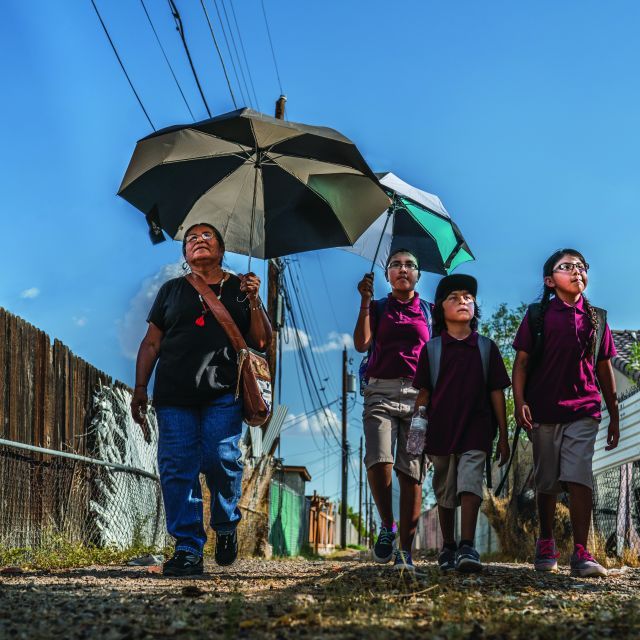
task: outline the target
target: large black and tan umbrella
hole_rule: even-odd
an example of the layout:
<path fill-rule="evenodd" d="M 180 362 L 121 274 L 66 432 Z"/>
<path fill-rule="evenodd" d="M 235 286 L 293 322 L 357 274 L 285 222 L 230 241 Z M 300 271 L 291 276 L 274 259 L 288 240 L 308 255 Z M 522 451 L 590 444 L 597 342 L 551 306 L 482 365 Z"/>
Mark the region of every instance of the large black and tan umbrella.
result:
<path fill-rule="evenodd" d="M 197 123 L 163 129 L 138 142 L 119 191 L 120 195 L 144 213 L 157 239 L 159 227 L 178 241 L 191 224 L 202 222 L 212 223 L 220 230 L 229 251 L 265 259 L 311 250 L 351 245 L 389 205 L 390 201 L 355 145 L 335 130 L 283 121 L 248 109 L 243 109 Z"/>

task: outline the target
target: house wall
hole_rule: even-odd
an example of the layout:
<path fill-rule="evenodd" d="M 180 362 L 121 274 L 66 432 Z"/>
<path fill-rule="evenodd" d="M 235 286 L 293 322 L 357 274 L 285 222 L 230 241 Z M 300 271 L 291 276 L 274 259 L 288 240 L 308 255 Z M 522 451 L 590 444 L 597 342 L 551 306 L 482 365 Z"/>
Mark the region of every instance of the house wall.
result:
<path fill-rule="evenodd" d="M 640 459 L 640 390 L 619 404 L 620 420 L 620 440 L 617 448 L 610 451 L 605 451 L 609 421 L 609 413 L 604 410 L 600 427 L 596 441 L 593 462 L 593 471 L 594 475 L 611 468 Z"/>

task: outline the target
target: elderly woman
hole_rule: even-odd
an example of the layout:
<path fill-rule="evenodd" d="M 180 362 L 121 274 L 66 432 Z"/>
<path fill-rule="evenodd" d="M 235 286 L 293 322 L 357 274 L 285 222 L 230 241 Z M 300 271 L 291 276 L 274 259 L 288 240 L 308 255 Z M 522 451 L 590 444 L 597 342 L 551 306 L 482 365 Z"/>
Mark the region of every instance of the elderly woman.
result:
<path fill-rule="evenodd" d="M 195 289 L 183 276 L 166 282 L 160 289 L 148 317 L 148 329 L 139 349 L 136 366 L 136 382 L 131 408 L 133 419 L 146 431 L 147 384 L 157 362 L 153 398 L 159 426 L 158 461 L 168 532 L 176 539 L 175 555 L 163 565 L 163 575 L 180 576 L 203 573 L 203 549 L 206 539 L 199 474 L 203 473 L 211 493 L 211 526 L 217 535 L 215 557 L 218 565 L 232 564 L 237 556 L 236 528 L 241 516 L 238 505 L 241 494 L 242 465 L 239 444 L 242 428 L 242 397 L 235 398 L 238 369 L 236 354 L 224 330 Z M 184 235 L 183 255 L 191 271 L 207 283 L 228 311 L 249 345 L 264 351 L 271 338 L 271 327 L 258 296 L 260 279 L 252 273 L 239 277 L 223 271 L 224 242 L 218 230 L 209 224 L 201 223 L 190 227 Z"/>
<path fill-rule="evenodd" d="M 366 274 L 357 286 L 361 297 L 360 310 L 354 333 L 354 346 L 359 352 L 371 351 L 365 375 L 369 382 L 364 390 L 363 426 L 366 448 L 364 462 L 367 469 L 368 480 L 381 520 L 381 527 L 373 552 L 374 561 L 384 564 L 394 558 L 394 567 L 398 569 L 414 570 L 410 553 L 421 507 L 422 487 L 426 472 L 424 456 L 407 453 L 407 437 L 418 391 L 411 386 L 422 347 L 430 337 L 431 313 L 429 303 L 420 299 L 415 287 L 420 277 L 418 261 L 414 255 L 403 249 L 395 249 L 388 258 L 385 275 L 392 288 L 391 293 L 379 300 L 373 300 L 373 274 Z M 400 488 L 400 548 L 397 549 L 396 537 L 398 529 L 394 521 L 392 503 L 392 467 L 397 472 Z"/>

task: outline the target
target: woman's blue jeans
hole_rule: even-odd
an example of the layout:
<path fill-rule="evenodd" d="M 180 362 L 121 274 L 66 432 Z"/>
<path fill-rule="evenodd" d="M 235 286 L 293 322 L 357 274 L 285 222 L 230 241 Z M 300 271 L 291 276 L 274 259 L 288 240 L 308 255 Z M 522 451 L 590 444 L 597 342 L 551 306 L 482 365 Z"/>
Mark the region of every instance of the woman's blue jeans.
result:
<path fill-rule="evenodd" d="M 241 517 L 237 504 L 240 498 L 243 467 L 239 445 L 242 429 L 242 398 L 234 399 L 234 394 L 227 394 L 202 407 L 161 406 L 156 408 L 159 429 L 158 462 L 168 533 L 176 539 L 176 550 L 182 550 L 201 555 L 207 538 L 203 522 L 203 502 L 199 475 L 204 473 L 211 496 L 211 528 L 218 533 L 229 533 L 234 531 Z"/>

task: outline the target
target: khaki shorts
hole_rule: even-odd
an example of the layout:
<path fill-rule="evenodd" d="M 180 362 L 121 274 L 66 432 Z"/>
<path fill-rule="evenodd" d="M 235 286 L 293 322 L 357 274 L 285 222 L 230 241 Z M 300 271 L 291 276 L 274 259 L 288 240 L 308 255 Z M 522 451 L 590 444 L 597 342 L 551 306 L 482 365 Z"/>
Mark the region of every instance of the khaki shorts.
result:
<path fill-rule="evenodd" d="M 593 489 L 592 461 L 599 422 L 593 418 L 583 418 L 574 422 L 554 424 L 534 424 L 530 433 L 533 445 L 534 478 L 537 491 L 544 494 L 558 494 L 565 490 L 560 483 L 570 482 L 587 486 Z"/>
<path fill-rule="evenodd" d="M 429 458 L 433 464 L 433 487 L 438 506 L 450 509 L 456 508 L 460 503 L 459 497 L 461 493 L 472 493 L 482 498 L 483 494 L 486 452 L 478 450 L 472 450 L 459 454 L 453 454 L 445 456 L 430 455 Z"/>
<path fill-rule="evenodd" d="M 407 453 L 406 446 L 410 423 L 418 390 L 412 387 L 412 380 L 407 378 L 389 379 L 370 378 L 364 392 L 363 427 L 366 447 L 364 462 L 367 469 L 379 463 L 394 463 L 395 472 L 400 472 L 422 483 L 426 474 L 425 455 L 414 456 Z"/>

